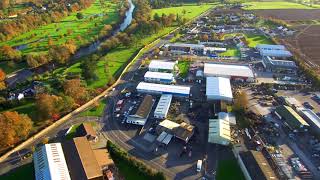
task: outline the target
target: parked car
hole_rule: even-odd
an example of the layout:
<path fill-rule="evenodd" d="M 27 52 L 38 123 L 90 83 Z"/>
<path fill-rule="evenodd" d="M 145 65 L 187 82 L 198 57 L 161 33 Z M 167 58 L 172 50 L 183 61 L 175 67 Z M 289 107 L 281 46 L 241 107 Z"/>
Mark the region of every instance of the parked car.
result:
<path fill-rule="evenodd" d="M 304 107 L 305 107 L 309 109 L 314 109 L 314 108 L 309 102 L 305 102 L 303 103 Z"/>

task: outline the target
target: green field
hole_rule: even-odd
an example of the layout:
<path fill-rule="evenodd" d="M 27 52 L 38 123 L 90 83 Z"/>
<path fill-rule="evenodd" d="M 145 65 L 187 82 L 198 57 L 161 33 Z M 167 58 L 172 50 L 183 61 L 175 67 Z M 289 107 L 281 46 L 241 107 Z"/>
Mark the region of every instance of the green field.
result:
<path fill-rule="evenodd" d="M 256 47 L 257 44 L 274 44 L 274 42 L 270 39 L 263 35 L 246 34 L 245 34 L 245 36 L 248 42 L 248 46 L 251 47 Z"/>
<path fill-rule="evenodd" d="M 116 3 L 115 5 L 111 0 L 104 0 L 107 7 L 102 8 L 98 0 L 96 0 L 90 7 L 81 11 L 85 17 L 79 20 L 75 17 L 77 13 L 73 13 L 68 16 L 64 18 L 58 23 L 53 23 L 46 25 L 42 26 L 31 31 L 20 35 L 13 39 L 9 41 L 1 42 L 0 46 L 5 45 L 15 46 L 25 44 L 29 44 L 27 48 L 20 50 L 24 53 L 44 52 L 48 50 L 48 41 L 50 37 L 53 41 L 53 44 L 63 44 L 67 40 L 71 39 L 75 41 L 77 45 L 84 44 L 94 40 L 97 36 L 99 32 L 105 24 L 109 24 L 117 22 L 119 20 L 119 16 Z M 72 34 L 68 34 L 68 30 L 72 30 Z M 107 18 L 102 17 L 106 14 Z"/>
<path fill-rule="evenodd" d="M 240 56 L 240 52 L 238 48 L 227 48 L 227 51 L 222 53 L 219 53 L 219 55 L 224 56 L 236 56 L 236 57 Z"/>
<path fill-rule="evenodd" d="M 34 167 L 33 163 L 29 163 L 29 164 L 24 165 L 17 168 L 4 175 L 0 176 L 0 180 L 15 180 L 30 179 L 34 179 Z"/>
<path fill-rule="evenodd" d="M 253 10 L 270 9 L 314 9 L 318 7 L 312 7 L 305 5 L 300 4 L 291 2 L 279 1 L 272 1 L 268 2 L 250 2 L 242 3 L 248 7 L 243 8 L 246 10 Z"/>
<path fill-rule="evenodd" d="M 218 165 L 217 169 L 216 180 L 245 180 L 244 176 L 235 158 L 230 160 L 224 160 L 218 161 Z"/>
<path fill-rule="evenodd" d="M 191 19 L 199 15 L 205 11 L 218 4 L 209 3 L 211 4 L 203 4 L 199 6 L 195 4 L 186 4 L 182 6 L 165 8 L 160 9 L 156 9 L 152 10 L 152 18 L 155 13 L 158 13 L 160 17 L 163 14 L 169 15 L 170 14 L 178 14 L 188 19 Z M 185 9 L 185 14 L 183 14 L 183 12 Z"/>

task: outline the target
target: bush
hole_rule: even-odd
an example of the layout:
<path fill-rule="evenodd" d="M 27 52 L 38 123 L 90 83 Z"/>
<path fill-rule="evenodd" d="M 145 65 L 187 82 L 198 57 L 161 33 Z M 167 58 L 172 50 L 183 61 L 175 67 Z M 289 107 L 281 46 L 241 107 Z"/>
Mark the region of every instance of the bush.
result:
<path fill-rule="evenodd" d="M 112 158 L 115 162 L 123 162 L 128 166 L 135 170 L 138 174 L 142 174 L 144 176 L 148 179 L 157 180 L 165 180 L 166 178 L 162 172 L 157 172 L 154 170 L 146 166 L 145 164 L 134 157 L 130 156 L 129 154 L 125 152 L 110 141 L 107 141 L 107 148 Z"/>

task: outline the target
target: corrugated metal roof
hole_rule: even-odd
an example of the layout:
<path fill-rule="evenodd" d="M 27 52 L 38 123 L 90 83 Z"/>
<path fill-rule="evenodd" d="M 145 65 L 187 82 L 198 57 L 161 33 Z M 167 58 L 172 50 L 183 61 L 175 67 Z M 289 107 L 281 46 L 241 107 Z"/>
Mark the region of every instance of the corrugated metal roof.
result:
<path fill-rule="evenodd" d="M 176 62 L 163 61 L 159 60 L 152 60 L 149 65 L 149 69 L 161 69 L 170 70 L 174 70 L 174 65 L 175 67 Z"/>
<path fill-rule="evenodd" d="M 208 142 L 210 142 L 214 143 L 214 139 L 218 138 L 222 138 L 227 140 L 230 141 L 231 141 L 230 129 L 230 125 L 228 121 L 220 119 L 209 119 L 209 133 Z"/>
<path fill-rule="evenodd" d="M 285 46 L 281 45 L 277 45 L 263 44 L 259 44 L 255 47 L 258 49 L 263 49 L 278 50 L 286 50 Z"/>
<path fill-rule="evenodd" d="M 231 99 L 231 101 L 233 97 L 231 88 L 230 81 L 228 78 L 218 77 L 207 77 L 206 80 L 206 95 L 209 96 L 213 96 L 218 98 L 219 99 Z"/>
<path fill-rule="evenodd" d="M 311 121 L 319 128 L 320 128 L 320 117 L 313 111 L 309 109 L 301 108 L 298 109 L 298 110 Z"/>
<path fill-rule="evenodd" d="M 160 114 L 164 115 L 168 113 L 172 99 L 172 95 L 169 94 L 165 94 L 161 96 L 156 108 L 154 112 L 154 114 Z"/>
<path fill-rule="evenodd" d="M 238 65 L 220 64 L 205 63 L 204 66 L 204 74 L 207 76 L 227 76 L 244 77 L 248 77 L 253 78 L 254 76 L 254 75 L 251 69 L 247 66 Z"/>
<path fill-rule="evenodd" d="M 173 80 L 173 74 L 171 73 L 167 73 L 157 72 L 147 71 L 144 76 L 144 78 L 156 78 L 160 79 Z"/>
<path fill-rule="evenodd" d="M 279 106 L 276 108 L 276 112 L 283 118 L 284 118 L 289 125 L 290 126 L 295 129 L 300 128 L 302 126 L 309 126 L 309 124 L 296 112 L 290 107 L 282 105 L 283 106 Z"/>
<path fill-rule="evenodd" d="M 172 93 L 182 94 L 189 95 L 190 93 L 190 87 L 185 86 L 167 85 L 162 84 L 150 83 L 140 82 L 137 87 L 137 90 L 143 90 L 159 92 Z"/>

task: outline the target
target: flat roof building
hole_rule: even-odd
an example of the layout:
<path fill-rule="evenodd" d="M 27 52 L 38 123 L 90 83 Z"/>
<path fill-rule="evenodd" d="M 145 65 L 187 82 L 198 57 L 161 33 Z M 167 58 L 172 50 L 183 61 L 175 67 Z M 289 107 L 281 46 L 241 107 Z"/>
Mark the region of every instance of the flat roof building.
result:
<path fill-rule="evenodd" d="M 286 50 L 269 50 L 261 49 L 260 51 L 260 55 L 263 56 L 279 57 L 292 57 L 292 56 L 291 52 L 290 52 Z"/>
<path fill-rule="evenodd" d="M 263 44 L 258 44 L 256 47 L 256 49 L 261 50 L 261 49 L 268 50 L 286 50 L 286 47 L 282 45 L 277 45 Z"/>
<path fill-rule="evenodd" d="M 172 73 L 168 73 L 158 72 L 147 71 L 144 76 L 144 80 L 147 82 L 151 82 L 160 83 L 169 84 L 173 82 L 174 82 L 174 77 Z"/>
<path fill-rule="evenodd" d="M 228 121 L 230 125 L 236 125 L 236 116 L 234 114 L 225 112 L 219 112 L 218 115 L 218 119 L 220 119 Z"/>
<path fill-rule="evenodd" d="M 170 94 L 174 96 L 183 97 L 189 97 L 190 93 L 190 87 L 185 86 L 169 85 L 160 84 L 150 83 L 140 82 L 137 86 L 136 88 L 138 92 L 143 93 L 162 94 Z"/>
<path fill-rule="evenodd" d="M 154 102 L 155 101 L 151 95 L 146 95 L 140 105 L 136 112 L 133 114 L 129 115 L 126 121 L 128 123 L 139 125 L 141 125 L 143 126 L 146 122 L 152 109 Z"/>
<path fill-rule="evenodd" d="M 253 180 L 277 180 L 279 179 L 269 164 L 267 160 L 264 156 L 262 152 L 250 150 L 251 151 L 241 152 L 239 153 L 239 157 L 241 157 L 237 160 L 241 162 L 242 163 L 239 163 L 247 179 L 249 178 Z"/>
<path fill-rule="evenodd" d="M 71 179 L 66 161 L 62 147 L 60 143 L 52 143 L 50 144 L 46 144 L 42 146 L 34 152 L 33 156 L 35 173 L 35 179 L 38 180 L 71 180 Z"/>
<path fill-rule="evenodd" d="M 184 122 L 183 122 L 179 124 L 169 120 L 162 120 L 164 121 L 160 122 L 156 129 L 157 133 L 161 135 L 164 131 L 165 132 L 168 134 L 170 134 L 177 138 L 182 140 L 187 143 L 193 135 L 194 133 L 194 126 L 191 125 Z"/>
<path fill-rule="evenodd" d="M 87 138 L 88 141 L 97 141 L 98 137 L 95 131 L 91 125 L 92 124 L 86 123 L 82 123 L 76 130 L 76 136 L 79 137 L 83 137 L 83 136 Z"/>
<path fill-rule="evenodd" d="M 289 97 L 285 96 L 283 97 L 286 104 L 287 105 L 293 108 L 297 108 L 302 107 L 302 105 L 296 98 L 292 97 Z"/>
<path fill-rule="evenodd" d="M 275 113 L 278 117 L 286 122 L 286 123 L 292 130 L 297 131 L 300 129 L 307 130 L 306 128 L 310 127 L 309 126 L 309 124 L 296 112 L 290 107 L 288 106 L 280 105 L 282 106 L 278 106 L 275 110 Z"/>
<path fill-rule="evenodd" d="M 206 95 L 208 100 L 222 100 L 226 101 L 231 102 L 233 98 L 230 82 L 231 81 L 227 78 L 219 77 L 207 77 L 206 80 Z"/>
<path fill-rule="evenodd" d="M 320 135 L 320 117 L 313 111 L 309 109 L 303 108 L 298 108 L 298 111 L 301 115 L 307 122 L 311 127 L 313 132 L 318 133 L 316 134 Z"/>
<path fill-rule="evenodd" d="M 210 143 L 214 143 L 222 145 L 228 145 L 231 141 L 230 127 L 230 123 L 228 121 L 221 119 L 209 119 L 209 127 L 208 142 Z"/>
<path fill-rule="evenodd" d="M 149 69 L 149 71 L 158 72 L 173 72 L 175 69 L 176 62 L 171 61 L 155 60 L 151 60 L 151 61 L 148 67 Z"/>
<path fill-rule="evenodd" d="M 168 49 L 171 53 L 180 54 L 202 54 L 204 51 L 205 46 L 200 44 L 196 44 L 178 43 L 174 43 L 170 44 L 166 44 L 164 47 Z"/>
<path fill-rule="evenodd" d="M 241 80 L 250 81 L 250 82 L 254 80 L 254 75 L 252 70 L 247 66 L 239 65 L 221 64 L 205 63 L 204 66 L 204 75 L 207 77 L 223 77 L 228 78 L 232 80 L 236 80 L 241 79 Z"/>
<path fill-rule="evenodd" d="M 70 171 L 71 179 L 74 180 L 103 180 L 103 176 L 102 169 L 99 164 L 93 151 L 91 148 L 89 141 L 84 137 L 78 137 L 63 143 L 63 150 L 65 154 L 68 167 Z"/>
<path fill-rule="evenodd" d="M 298 67 L 294 61 L 285 60 L 281 60 L 273 59 L 269 56 L 264 56 L 262 59 L 262 63 L 264 67 L 267 71 L 274 72 L 291 73 L 296 73 Z"/>
<path fill-rule="evenodd" d="M 164 119 L 166 118 L 171 104 L 172 99 L 172 95 L 170 94 L 163 94 L 160 98 L 160 99 L 154 112 L 154 116 L 155 118 Z"/>

